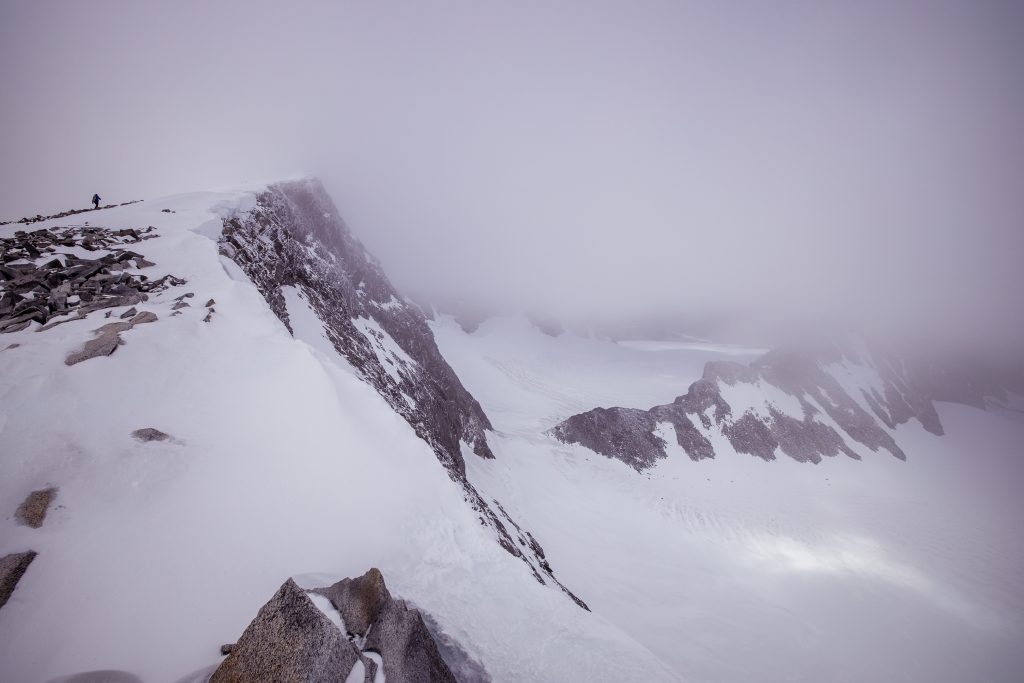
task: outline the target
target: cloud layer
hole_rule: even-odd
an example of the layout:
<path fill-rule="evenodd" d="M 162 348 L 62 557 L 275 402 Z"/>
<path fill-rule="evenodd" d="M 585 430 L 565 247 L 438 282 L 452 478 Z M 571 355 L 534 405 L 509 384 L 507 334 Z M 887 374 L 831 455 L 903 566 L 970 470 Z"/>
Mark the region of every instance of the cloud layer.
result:
<path fill-rule="evenodd" d="M 711 4 L 707 3 L 236 3 L 8 2 L 0 11 L 0 130 L 5 131 L 0 211 L 5 218 L 87 204 L 93 192 L 116 201 L 309 172 L 322 176 L 351 225 L 405 291 L 583 315 L 722 313 L 800 330 L 833 319 L 876 330 L 960 334 L 1024 343 L 1020 296 L 1024 232 L 1024 14 L 1011 3 L 912 2 Z"/>

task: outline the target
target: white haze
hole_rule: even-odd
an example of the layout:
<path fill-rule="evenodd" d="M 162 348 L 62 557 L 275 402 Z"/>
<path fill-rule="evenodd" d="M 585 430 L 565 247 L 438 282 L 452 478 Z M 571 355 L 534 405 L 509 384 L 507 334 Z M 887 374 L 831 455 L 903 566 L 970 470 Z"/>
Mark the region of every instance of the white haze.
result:
<path fill-rule="evenodd" d="M 1024 249 L 1024 28 L 1020 4 L 995 2 L 719 3 L 649 2 L 386 3 L 282 2 L 5 2 L 0 9 L 0 126 L 3 136 L 0 218 L 85 206 L 94 191 L 113 202 L 307 172 L 322 176 L 352 227 L 405 292 L 578 315 L 735 315 L 805 330 L 828 318 L 875 330 L 939 333 L 1024 345 L 1020 264 Z"/>

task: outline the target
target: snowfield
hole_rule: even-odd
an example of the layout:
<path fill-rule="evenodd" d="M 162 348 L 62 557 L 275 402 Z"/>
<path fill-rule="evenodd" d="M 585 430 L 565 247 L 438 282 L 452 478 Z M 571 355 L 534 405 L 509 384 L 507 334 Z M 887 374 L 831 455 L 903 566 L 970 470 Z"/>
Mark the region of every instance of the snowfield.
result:
<path fill-rule="evenodd" d="M 298 314 L 298 339 L 293 339 L 240 269 L 218 255 L 216 239 L 224 212 L 252 205 L 254 189 L 173 197 L 31 225 L 28 229 L 87 222 L 115 229 L 153 225 L 160 237 L 132 246 L 157 266 L 145 271 L 151 278 L 169 272 L 188 281 L 137 306 L 160 319 L 122 333 L 125 343 L 112 354 L 67 367 L 63 360 L 105 322 L 102 311 L 39 333 L 37 325 L 0 337 L 0 441 L 4 476 L 0 478 L 0 555 L 34 548 L 39 554 L 0 613 L 0 680 L 29 683 L 92 670 L 124 670 L 150 681 L 176 681 L 220 662 L 219 645 L 233 641 L 288 576 L 318 574 L 326 583 L 379 566 L 393 593 L 422 607 L 498 680 L 674 680 L 677 674 L 603 616 L 581 610 L 558 589 L 543 586 L 482 527 L 429 446 L 319 338 L 315 322 Z M 12 514 L 27 494 L 50 485 L 60 487 L 56 500 L 40 530 L 18 525 Z M 175 441 L 140 443 L 129 434 L 147 426 L 168 433 Z M 194 291 L 180 316 L 171 316 L 174 298 Z M 288 298 L 289 313 L 298 313 L 304 300 L 294 291 Z M 210 297 L 216 310 L 209 323 L 202 322 Z M 5 237 L 23 226 L 0 226 Z"/>
<path fill-rule="evenodd" d="M 490 417 L 499 435 L 491 440 L 496 460 L 467 459 L 470 479 L 544 539 L 552 566 L 598 613 L 614 623 L 691 681 L 1018 681 L 1024 668 L 1024 549 L 1020 524 L 1024 517 L 1024 423 L 960 405 L 939 404 L 946 436 L 936 438 L 914 421 L 894 431 L 909 460 L 860 448 L 861 462 L 840 455 L 813 466 L 782 456 L 772 462 L 732 451 L 724 436 L 704 430 L 719 456 L 693 463 L 677 445 L 669 423 L 659 425 L 670 448 L 669 457 L 641 475 L 623 463 L 545 436 L 544 431 L 572 414 L 601 405 L 640 407 L 669 402 L 701 374 L 704 362 L 728 357 L 747 363 L 760 351 L 655 342 L 618 344 L 566 335 L 551 339 L 523 320 L 490 320 L 471 336 L 446 317 L 432 326 L 441 350 Z"/>
<path fill-rule="evenodd" d="M 39 324 L 0 337 L 0 556 L 32 549 L 39 553 L 0 614 L 0 681 L 36 683 L 96 669 L 129 672 L 146 681 L 206 681 L 224 643 L 232 643 L 288 576 L 311 588 L 380 567 L 393 594 L 416 604 L 497 681 L 1018 681 L 1024 668 L 1024 580 L 1023 421 L 958 405 L 940 406 L 946 436 L 936 438 L 914 421 L 893 431 L 908 460 L 861 450 L 862 462 L 839 456 L 814 465 L 782 457 L 773 462 L 735 453 L 721 433 L 705 430 L 719 456 L 693 463 L 676 444 L 671 423 L 657 424 L 670 454 L 642 475 L 622 462 L 553 439 L 545 432 L 569 416 L 604 404 L 641 408 L 667 403 L 684 392 L 709 360 L 750 361 L 763 351 L 708 342 L 610 341 L 543 334 L 523 317 L 490 319 L 469 335 L 448 317 L 430 324 L 440 350 L 495 425 L 487 439 L 497 458 L 486 461 L 463 447 L 469 481 L 537 537 L 558 579 L 593 609 L 585 612 L 556 587 L 538 584 L 525 564 L 499 547 L 432 450 L 334 348 L 301 286 L 282 290 L 294 338 L 239 267 L 217 253 L 223 216 L 252 207 L 257 188 L 176 196 L 34 224 L 25 229 L 90 223 L 114 229 L 155 227 L 157 237 L 130 246 L 155 264 L 140 273 L 188 280 L 136 306 L 159 320 L 128 329 L 115 353 L 68 366 L 63 361 L 106 322 L 103 310 L 39 333 Z M 380 326 L 361 318 L 360 328 L 389 373 L 402 373 L 414 360 Z M 29 492 L 50 486 L 60 489 L 41 529 L 20 525 L 13 514 Z M 171 440 L 143 442 L 130 435 L 143 427 L 166 431 Z M 787 402 L 788 395 L 743 396 L 736 403 Z M 0 237 L 24 227 L 7 224 Z"/>

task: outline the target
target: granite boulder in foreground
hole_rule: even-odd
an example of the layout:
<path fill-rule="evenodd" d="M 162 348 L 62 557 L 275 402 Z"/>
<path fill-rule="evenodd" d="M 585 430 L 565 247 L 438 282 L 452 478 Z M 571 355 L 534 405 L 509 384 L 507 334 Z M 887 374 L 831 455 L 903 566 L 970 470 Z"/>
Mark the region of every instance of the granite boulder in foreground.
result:
<path fill-rule="evenodd" d="M 238 682 L 344 681 L 361 662 L 364 680 L 369 683 L 375 679 L 379 660 L 388 683 L 455 682 L 455 678 L 442 656 L 420 612 L 390 595 L 380 571 L 374 568 L 361 577 L 343 580 L 328 587 L 305 591 L 289 579 L 259 612 L 210 679 L 211 683 Z M 325 596 L 337 613 L 330 616 L 313 602 L 308 593 Z"/>

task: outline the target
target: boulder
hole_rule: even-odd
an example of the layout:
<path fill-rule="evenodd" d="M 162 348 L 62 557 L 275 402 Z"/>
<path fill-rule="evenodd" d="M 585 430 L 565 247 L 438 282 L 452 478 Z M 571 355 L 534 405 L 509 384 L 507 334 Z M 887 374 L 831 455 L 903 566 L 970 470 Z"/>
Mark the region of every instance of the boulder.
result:
<path fill-rule="evenodd" d="M 157 429 L 149 427 L 135 430 L 131 433 L 132 437 L 142 442 L 161 441 L 173 440 L 171 436 Z"/>
<path fill-rule="evenodd" d="M 347 578 L 326 588 L 316 591 L 327 597 L 340 613 L 348 632 L 355 635 L 365 636 L 371 626 L 376 620 L 383 606 L 392 599 L 387 589 L 381 572 L 376 568 L 372 568 L 362 576 L 355 579 Z"/>
<path fill-rule="evenodd" d="M 40 528 L 45 520 L 49 507 L 57 496 L 58 487 L 49 487 L 31 492 L 16 510 L 15 517 L 21 523 L 33 528 Z"/>
<path fill-rule="evenodd" d="M 380 655 L 385 678 L 391 683 L 452 682 L 456 680 L 441 654 L 419 611 L 409 607 L 405 601 L 393 598 L 387 589 L 381 571 L 372 567 L 366 574 L 355 579 L 345 579 L 326 588 L 316 589 L 318 593 L 326 596 L 340 613 L 346 629 L 353 636 L 362 636 L 363 652 L 374 652 Z"/>
<path fill-rule="evenodd" d="M 337 683 L 345 680 L 360 657 L 354 645 L 347 640 L 333 622 L 317 608 L 304 591 L 289 579 L 263 607 L 210 679 L 210 683 L 314 682 Z"/>

